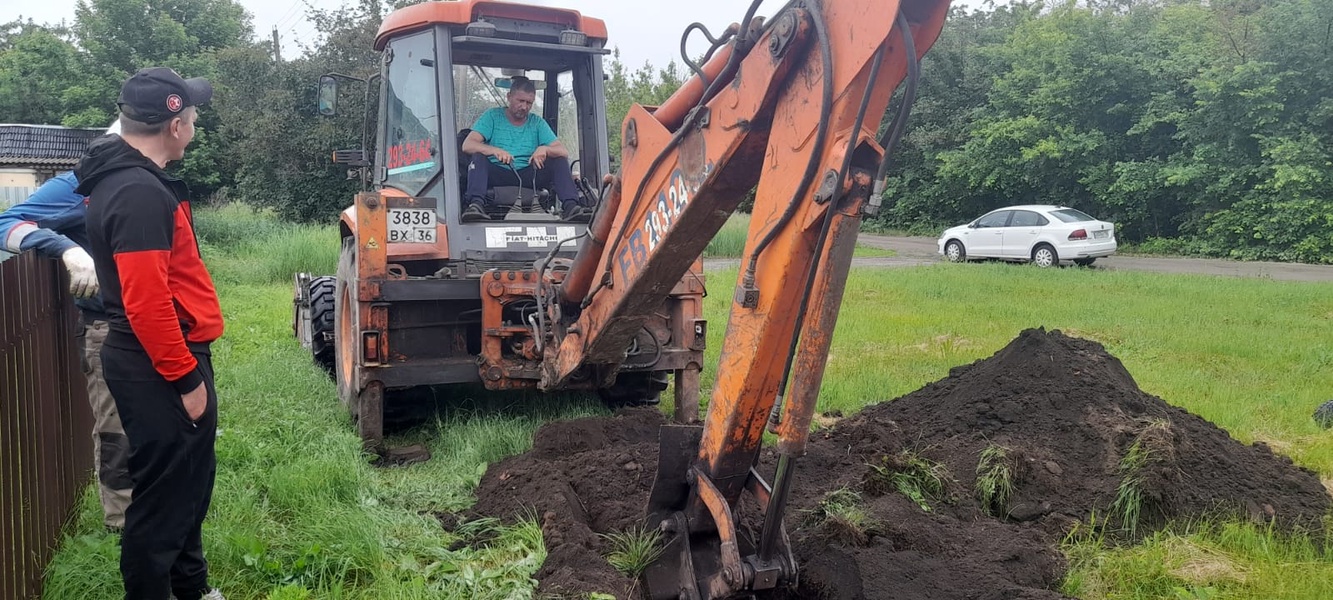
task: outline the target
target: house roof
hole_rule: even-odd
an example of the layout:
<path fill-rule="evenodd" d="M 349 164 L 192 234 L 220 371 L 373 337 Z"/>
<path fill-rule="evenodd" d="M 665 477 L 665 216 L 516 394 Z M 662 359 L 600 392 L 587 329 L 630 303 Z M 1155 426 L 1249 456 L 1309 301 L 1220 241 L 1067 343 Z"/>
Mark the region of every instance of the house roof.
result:
<path fill-rule="evenodd" d="M 0 124 L 0 166 L 72 168 L 76 164 L 91 140 L 103 134 L 106 129 L 80 129 L 46 125 Z"/>

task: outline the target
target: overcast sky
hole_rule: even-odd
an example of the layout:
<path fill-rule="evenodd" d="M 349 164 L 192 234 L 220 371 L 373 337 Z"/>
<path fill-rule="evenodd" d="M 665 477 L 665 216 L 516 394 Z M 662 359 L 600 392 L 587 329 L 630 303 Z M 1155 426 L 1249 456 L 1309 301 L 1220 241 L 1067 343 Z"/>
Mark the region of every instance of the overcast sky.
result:
<path fill-rule="evenodd" d="M 636 67 L 648 61 L 657 67 L 679 57 L 679 38 L 688 24 L 698 21 L 714 32 L 720 32 L 727 25 L 741 20 L 750 0 L 527 0 L 531 3 L 544 4 L 577 10 L 586 15 L 602 18 L 607 22 L 611 46 L 618 47 L 627 66 Z M 305 18 L 306 6 L 332 8 L 345 4 L 344 0 L 237 0 L 251 13 L 256 34 L 267 39 L 277 27 L 284 49 L 284 56 L 294 56 L 300 51 L 297 42 L 311 43 L 319 34 Z M 77 0 L 3 0 L 0 4 L 0 24 L 22 17 L 42 23 L 55 23 L 64 20 L 72 21 Z M 766 0 L 758 13 L 768 16 L 785 4 L 785 0 Z M 697 31 L 690 47 L 691 55 L 703 54 L 707 43 Z M 986 0 L 955 0 L 955 4 L 979 8 Z M 993 0 L 998 5 L 1008 4 L 1008 0 Z"/>

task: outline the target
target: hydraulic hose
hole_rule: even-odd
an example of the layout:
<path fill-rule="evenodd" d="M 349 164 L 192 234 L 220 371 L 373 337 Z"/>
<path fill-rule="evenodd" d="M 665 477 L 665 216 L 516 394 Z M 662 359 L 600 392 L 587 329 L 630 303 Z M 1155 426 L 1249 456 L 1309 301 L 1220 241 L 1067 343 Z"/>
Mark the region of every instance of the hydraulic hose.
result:
<path fill-rule="evenodd" d="M 900 11 L 895 22 L 902 35 L 908 68 L 906 85 L 899 111 L 892 125 L 878 142 L 884 150 L 883 160 L 875 177 L 871 202 L 877 206 L 886 185 L 887 176 L 892 160 L 893 152 L 900 140 L 905 128 L 905 124 L 913 106 L 920 73 L 920 64 L 910 27 L 905 16 Z"/>

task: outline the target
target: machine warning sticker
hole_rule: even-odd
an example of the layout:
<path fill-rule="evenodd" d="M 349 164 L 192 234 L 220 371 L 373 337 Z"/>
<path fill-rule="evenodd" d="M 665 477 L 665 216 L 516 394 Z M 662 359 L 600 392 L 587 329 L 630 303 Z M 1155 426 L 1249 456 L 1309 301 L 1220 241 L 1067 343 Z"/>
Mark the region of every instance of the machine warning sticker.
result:
<path fill-rule="evenodd" d="M 425 169 L 433 168 L 435 163 L 430 139 L 408 142 L 392 146 L 388 150 L 388 174 L 392 175 Z"/>
<path fill-rule="evenodd" d="M 576 242 L 569 238 L 574 238 L 577 234 L 575 227 L 569 226 L 549 227 L 543 226 L 535 226 L 519 227 L 486 227 L 486 248 L 506 248 L 515 244 L 524 244 L 530 248 L 548 248 L 552 245 L 562 240 L 570 240 L 563 243 L 564 247 L 576 247 Z"/>

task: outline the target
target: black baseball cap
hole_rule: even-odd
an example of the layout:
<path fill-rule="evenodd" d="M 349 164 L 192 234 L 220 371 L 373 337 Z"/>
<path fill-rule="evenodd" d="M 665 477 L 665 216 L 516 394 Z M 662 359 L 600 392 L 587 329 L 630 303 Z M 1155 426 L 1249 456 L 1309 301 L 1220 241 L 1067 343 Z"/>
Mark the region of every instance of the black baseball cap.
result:
<path fill-rule="evenodd" d="M 123 114 L 136 121 L 148 124 L 160 123 L 176 116 L 187 107 L 205 104 L 210 101 L 213 91 L 211 84 L 204 78 L 184 79 L 173 70 L 165 67 L 150 67 L 138 71 L 124 82 L 117 102 Z"/>

